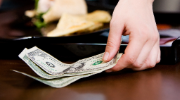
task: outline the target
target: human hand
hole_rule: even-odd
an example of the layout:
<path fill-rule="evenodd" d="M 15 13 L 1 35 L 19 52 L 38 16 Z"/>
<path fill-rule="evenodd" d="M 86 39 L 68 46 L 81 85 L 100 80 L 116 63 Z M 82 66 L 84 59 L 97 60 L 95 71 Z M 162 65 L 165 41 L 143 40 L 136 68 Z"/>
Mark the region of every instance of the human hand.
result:
<path fill-rule="evenodd" d="M 120 0 L 115 9 L 113 15 L 110 25 L 110 31 L 106 48 L 105 53 L 103 59 L 106 62 L 111 60 L 115 55 L 118 51 L 120 46 L 121 38 L 122 35 L 129 35 L 129 43 L 124 53 L 115 66 L 107 71 L 107 72 L 118 71 L 125 68 L 131 68 L 135 70 L 143 70 L 145 69 L 154 67 L 156 64 L 160 62 L 160 57 L 159 38 L 159 34 L 156 25 L 153 13 L 152 6 L 153 0 Z"/>

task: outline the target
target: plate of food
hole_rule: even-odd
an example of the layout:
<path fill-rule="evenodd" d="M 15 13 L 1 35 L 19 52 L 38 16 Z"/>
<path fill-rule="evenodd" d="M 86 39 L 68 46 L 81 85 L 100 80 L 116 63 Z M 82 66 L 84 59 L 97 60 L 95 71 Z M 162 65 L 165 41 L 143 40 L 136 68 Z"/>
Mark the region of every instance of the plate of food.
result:
<path fill-rule="evenodd" d="M 85 0 L 36 0 L 35 4 L 35 8 L 32 10 L 27 10 L 25 13 L 26 16 L 30 18 L 34 25 L 39 29 L 41 33 L 41 37 L 68 37 L 85 35 L 98 34 L 109 29 L 109 23 L 111 19 L 111 15 L 110 12 L 105 10 L 99 9 L 89 12 L 89 9 L 91 9 L 88 5 Z"/>

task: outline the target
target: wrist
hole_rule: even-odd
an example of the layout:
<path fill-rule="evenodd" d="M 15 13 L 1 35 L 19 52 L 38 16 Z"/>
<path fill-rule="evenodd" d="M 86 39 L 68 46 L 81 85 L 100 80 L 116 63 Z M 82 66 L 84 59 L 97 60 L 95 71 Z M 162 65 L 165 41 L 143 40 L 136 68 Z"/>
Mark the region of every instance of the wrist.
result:
<path fill-rule="evenodd" d="M 128 7 L 132 7 L 141 8 L 145 8 L 149 7 L 152 8 L 152 7 L 154 0 L 119 0 L 119 1 L 118 5 L 125 6 L 129 5 L 128 6 Z"/>
<path fill-rule="evenodd" d="M 155 0 L 119 0 L 119 2 L 123 1 L 128 2 L 135 2 L 138 3 L 136 2 L 143 3 L 148 3 L 152 4 Z"/>

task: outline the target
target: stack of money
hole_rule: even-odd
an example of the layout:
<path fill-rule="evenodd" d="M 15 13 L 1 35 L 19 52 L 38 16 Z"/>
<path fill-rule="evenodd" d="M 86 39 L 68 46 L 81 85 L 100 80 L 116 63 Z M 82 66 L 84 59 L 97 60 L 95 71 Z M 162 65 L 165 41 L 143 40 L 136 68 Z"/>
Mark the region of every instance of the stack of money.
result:
<path fill-rule="evenodd" d="M 79 60 L 77 62 L 70 64 L 66 64 L 58 60 L 49 54 L 42 50 L 37 47 L 34 47 L 30 49 L 25 48 L 19 55 L 19 56 L 36 74 L 40 77 L 36 77 L 16 70 L 13 71 L 17 72 L 41 82 L 52 87 L 59 88 L 64 87 L 82 78 L 88 77 L 104 71 L 113 67 L 117 62 L 121 56 L 122 55 L 121 53 L 117 53 L 115 57 L 110 61 L 108 62 L 104 62 L 102 61 L 103 53 L 87 58 Z"/>

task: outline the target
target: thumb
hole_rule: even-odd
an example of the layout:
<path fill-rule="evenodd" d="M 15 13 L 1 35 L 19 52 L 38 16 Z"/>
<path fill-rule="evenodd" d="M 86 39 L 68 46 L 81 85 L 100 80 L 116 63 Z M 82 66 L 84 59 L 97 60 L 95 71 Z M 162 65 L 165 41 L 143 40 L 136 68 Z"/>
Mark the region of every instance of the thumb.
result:
<path fill-rule="evenodd" d="M 106 62 L 111 60 L 115 56 L 118 51 L 120 46 L 122 33 L 124 29 L 124 25 L 122 22 L 120 26 L 117 22 L 113 23 L 113 21 L 111 21 L 110 28 L 110 30 L 107 43 L 105 51 L 103 58 L 103 61 Z"/>

